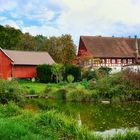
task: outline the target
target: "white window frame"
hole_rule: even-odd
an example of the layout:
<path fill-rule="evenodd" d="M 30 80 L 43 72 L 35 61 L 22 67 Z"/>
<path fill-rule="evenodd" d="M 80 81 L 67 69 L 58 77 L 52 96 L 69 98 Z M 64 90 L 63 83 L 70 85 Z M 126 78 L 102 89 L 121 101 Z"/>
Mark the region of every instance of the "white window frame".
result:
<path fill-rule="evenodd" d="M 124 58 L 122 61 L 123 64 L 126 64 L 127 62 L 126 58 L 125 60 Z"/>
<path fill-rule="evenodd" d="M 112 64 L 116 64 L 116 59 L 112 59 Z"/>
<path fill-rule="evenodd" d="M 128 59 L 128 64 L 132 64 L 132 59 Z"/>
<path fill-rule="evenodd" d="M 117 59 L 117 63 L 120 64 L 121 64 L 121 59 Z"/>
<path fill-rule="evenodd" d="M 110 64 L 110 59 L 106 59 L 106 64 Z"/>

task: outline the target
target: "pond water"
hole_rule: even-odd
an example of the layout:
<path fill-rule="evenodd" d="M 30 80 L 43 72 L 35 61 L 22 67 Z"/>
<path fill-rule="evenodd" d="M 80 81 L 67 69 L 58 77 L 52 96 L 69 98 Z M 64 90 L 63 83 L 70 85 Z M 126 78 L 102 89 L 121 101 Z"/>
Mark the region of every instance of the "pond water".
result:
<path fill-rule="evenodd" d="M 99 104 L 93 103 L 95 104 L 86 103 L 82 103 L 64 102 L 52 100 L 39 99 L 36 99 L 32 100 L 28 100 L 28 102 L 25 107 L 27 108 L 31 105 L 33 109 L 41 109 L 45 110 L 56 109 L 64 113 L 72 118 L 76 119 L 78 123 L 84 125 L 90 129 L 90 130 L 104 132 L 102 131 L 109 130 L 129 128 L 134 128 L 139 129 L 140 127 L 140 104 L 136 103 L 113 104 Z"/>

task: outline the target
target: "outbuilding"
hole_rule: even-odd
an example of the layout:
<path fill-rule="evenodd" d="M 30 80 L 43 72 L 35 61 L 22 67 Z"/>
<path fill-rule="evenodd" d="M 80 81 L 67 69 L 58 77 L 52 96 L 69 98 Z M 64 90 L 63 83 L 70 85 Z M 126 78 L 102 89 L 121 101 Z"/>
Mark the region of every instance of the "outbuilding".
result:
<path fill-rule="evenodd" d="M 31 78 L 36 77 L 36 69 L 37 65 L 45 64 L 49 64 L 51 65 L 55 63 L 51 56 L 50 56 L 48 52 L 39 52 L 27 51 L 23 51 L 7 50 L 0 48 L 0 78 L 4 79 L 17 78 Z"/>

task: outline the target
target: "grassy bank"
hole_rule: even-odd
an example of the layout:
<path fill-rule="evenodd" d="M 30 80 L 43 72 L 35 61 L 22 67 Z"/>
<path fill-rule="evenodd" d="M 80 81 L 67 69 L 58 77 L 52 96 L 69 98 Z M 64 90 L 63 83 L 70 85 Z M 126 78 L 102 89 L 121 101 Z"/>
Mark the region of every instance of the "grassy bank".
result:
<path fill-rule="evenodd" d="M 31 139 L 36 140 L 59 140 L 57 139 L 64 140 L 101 140 L 106 139 L 100 136 L 95 135 L 94 133 L 92 134 L 85 128 L 83 126 L 79 127 L 76 121 L 69 118 L 62 113 L 60 113 L 54 110 L 48 111 L 35 111 L 28 110 L 26 107 L 26 110 L 18 107 L 15 103 L 11 102 L 9 104 L 5 105 L 0 105 L 0 138 L 3 140 L 27 140 Z M 107 140 L 139 140 L 140 138 L 140 132 L 128 132 L 122 135 L 118 134 L 112 137 L 106 137 Z"/>
<path fill-rule="evenodd" d="M 87 139 L 91 139 L 95 137 L 90 135 L 89 136 L 88 130 L 83 127 L 78 127 L 77 123 L 73 120 L 71 118 L 71 120 L 62 113 L 60 113 L 56 111 L 40 111 L 42 112 L 32 111 L 27 109 L 25 110 L 20 108 L 14 103 L 8 103 L 10 104 L 4 106 L 0 104 L 0 137 L 4 140 L 13 140 L 17 139 L 19 140 L 23 139 L 25 140 L 32 139 L 37 140 L 50 139 L 54 140 L 63 139 Z"/>
<path fill-rule="evenodd" d="M 25 89 L 21 83 L 20 84 L 16 81 L 8 81 L 0 80 L 0 138 L 3 140 L 26 140 L 30 139 L 37 140 L 41 140 L 45 139 L 52 140 L 64 139 L 69 140 L 103 140 L 103 138 L 94 134 L 91 134 L 85 127 L 81 126 L 79 128 L 77 121 L 68 117 L 64 113 L 57 110 L 51 109 L 49 111 L 37 110 L 26 107 L 26 109 L 22 108 L 25 99 L 24 95 L 28 93 Z M 77 83 L 73 83 L 47 84 L 45 90 L 43 94 L 48 96 L 52 98 L 63 99 L 73 101 L 91 101 L 91 99 L 98 98 L 98 93 L 96 89 L 89 89 L 89 82 L 84 81 Z M 140 132 L 129 132 L 122 135 L 118 134 L 118 135 L 111 137 L 106 138 L 108 139 L 115 140 L 136 139 L 136 140 L 140 139 Z M 30 86 L 29 82 L 27 85 Z M 34 82 L 30 85 L 35 84 Z"/>
<path fill-rule="evenodd" d="M 55 84 L 56 83 L 46 83 L 48 84 L 34 82 L 22 80 L 19 80 L 20 87 L 25 90 L 27 94 L 37 94 L 41 96 L 46 97 L 62 100 L 73 101 L 78 101 L 95 102 L 99 102 L 102 100 L 108 100 L 112 102 L 116 102 L 133 101 L 140 101 L 140 74 L 127 71 L 126 71 L 111 75 L 105 75 L 99 78 L 95 79 L 94 77 L 89 80 L 83 79 L 82 81 L 73 83 L 63 82 Z"/>

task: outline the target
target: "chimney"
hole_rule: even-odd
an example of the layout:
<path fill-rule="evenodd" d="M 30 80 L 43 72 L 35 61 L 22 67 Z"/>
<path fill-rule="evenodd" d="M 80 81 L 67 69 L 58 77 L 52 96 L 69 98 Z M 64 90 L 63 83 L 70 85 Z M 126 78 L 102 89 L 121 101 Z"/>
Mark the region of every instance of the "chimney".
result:
<path fill-rule="evenodd" d="M 136 54 L 135 58 L 136 64 L 138 61 L 138 53 L 139 55 L 138 48 L 138 42 L 136 34 L 135 37 L 135 56 Z"/>

